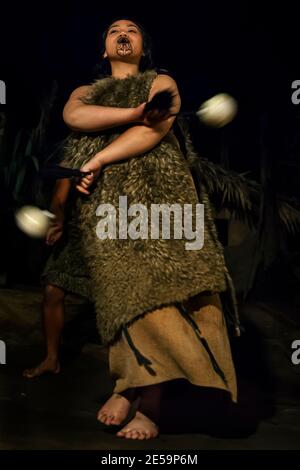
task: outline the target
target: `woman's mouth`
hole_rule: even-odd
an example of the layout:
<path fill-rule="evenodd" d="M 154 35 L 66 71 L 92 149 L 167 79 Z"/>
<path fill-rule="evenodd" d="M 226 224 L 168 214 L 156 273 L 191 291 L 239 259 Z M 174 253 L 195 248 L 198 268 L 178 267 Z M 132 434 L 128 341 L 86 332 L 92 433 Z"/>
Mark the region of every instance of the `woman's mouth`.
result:
<path fill-rule="evenodd" d="M 118 55 L 122 55 L 122 56 L 131 54 L 132 52 L 132 47 L 129 38 L 126 36 L 120 36 L 117 40 L 116 50 Z"/>

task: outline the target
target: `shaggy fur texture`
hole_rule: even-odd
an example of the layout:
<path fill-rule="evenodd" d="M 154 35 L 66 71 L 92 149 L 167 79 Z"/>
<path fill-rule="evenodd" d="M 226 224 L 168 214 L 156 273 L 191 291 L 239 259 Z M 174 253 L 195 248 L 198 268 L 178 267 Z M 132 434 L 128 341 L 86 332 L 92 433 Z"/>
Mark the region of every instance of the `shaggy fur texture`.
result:
<path fill-rule="evenodd" d="M 204 291 L 221 292 L 228 288 L 228 275 L 223 256 L 223 250 L 217 238 L 207 194 L 204 191 L 205 213 L 205 241 L 202 250 L 185 250 L 186 239 L 154 240 L 150 239 L 100 240 L 96 234 L 96 226 L 100 219 L 96 215 L 96 209 L 100 204 L 110 203 L 118 210 L 119 196 L 127 196 L 128 205 L 139 203 L 146 205 L 150 211 L 151 203 L 159 204 L 163 203 L 192 204 L 194 208 L 199 200 L 189 168 L 189 164 L 181 152 L 175 135 L 170 131 L 155 148 L 145 154 L 107 166 L 102 172 L 91 195 L 79 197 L 77 205 L 79 224 L 83 239 L 83 255 L 90 272 L 99 330 L 104 343 L 108 344 L 115 340 L 122 327 L 129 324 L 139 316 L 157 308 L 185 300 L 192 296 Z M 152 70 L 122 79 L 109 77 L 94 82 L 88 95 L 84 99 L 84 103 L 108 106 L 133 107 L 147 101 L 152 82 L 156 76 L 156 72 Z M 64 165 L 79 168 L 99 151 L 120 135 L 124 131 L 124 127 L 119 129 L 110 129 L 97 134 L 74 133 L 70 136 L 65 153 Z"/>

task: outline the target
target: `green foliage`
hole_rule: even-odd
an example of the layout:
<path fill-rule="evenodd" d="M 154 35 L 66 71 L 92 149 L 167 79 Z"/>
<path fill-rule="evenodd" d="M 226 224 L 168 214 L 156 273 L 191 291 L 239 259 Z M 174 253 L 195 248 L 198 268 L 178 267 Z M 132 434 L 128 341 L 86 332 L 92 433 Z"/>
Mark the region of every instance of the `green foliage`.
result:
<path fill-rule="evenodd" d="M 26 177 L 29 171 L 36 173 L 39 169 L 39 161 L 35 151 L 37 151 L 37 143 L 35 137 L 35 128 L 30 133 L 23 129 L 21 129 L 17 133 L 12 151 L 10 155 L 10 159 L 8 165 L 4 168 L 5 181 L 5 185 L 12 195 L 14 202 L 21 202 L 24 194 L 24 188 Z"/>
<path fill-rule="evenodd" d="M 185 139 L 187 158 L 191 167 L 198 171 L 200 183 L 203 180 L 207 188 L 209 195 L 217 210 L 227 208 L 235 218 L 246 222 L 250 228 L 256 230 L 260 223 L 260 213 L 265 191 L 264 185 L 248 178 L 246 174 L 242 174 L 226 169 L 220 165 L 216 164 L 201 156 L 201 157 L 195 152 L 189 132 L 188 125 L 184 119 L 179 119 L 178 123 Z M 300 230 L 300 204 L 294 199 L 285 197 L 277 194 L 276 199 L 277 211 L 281 224 L 289 233 L 294 234 Z"/>
<path fill-rule="evenodd" d="M 42 196 L 39 186 L 34 185 L 40 166 L 40 158 L 42 146 L 56 94 L 57 88 L 56 82 L 54 82 L 50 93 L 41 103 L 39 120 L 36 126 L 31 129 L 20 129 L 17 133 L 11 148 L 6 148 L 7 156 L 6 161 L 8 162 L 4 169 L 4 179 L 5 185 L 8 191 L 12 196 L 13 200 L 16 204 L 20 204 L 25 203 L 29 190 L 31 198 L 34 202 L 38 202 Z"/>

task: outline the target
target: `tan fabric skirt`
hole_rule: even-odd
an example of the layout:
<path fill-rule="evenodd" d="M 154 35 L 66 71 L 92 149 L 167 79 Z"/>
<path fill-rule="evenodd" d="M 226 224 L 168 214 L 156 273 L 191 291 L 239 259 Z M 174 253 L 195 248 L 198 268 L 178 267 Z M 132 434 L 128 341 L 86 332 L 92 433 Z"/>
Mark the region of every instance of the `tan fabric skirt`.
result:
<path fill-rule="evenodd" d="M 109 348 L 109 364 L 112 377 L 116 382 L 114 392 L 119 393 L 131 388 L 150 385 L 177 379 L 185 379 L 195 385 L 223 389 L 229 392 L 233 401 L 237 403 L 237 389 L 236 378 L 224 316 L 218 294 L 203 293 L 188 300 L 184 305 L 189 317 L 194 321 L 192 325 L 176 306 L 170 306 L 155 310 L 139 318 L 127 329 L 130 339 L 123 331 L 121 338 Z M 140 364 L 137 356 L 140 354 L 149 360 L 149 365 Z M 207 341 L 202 342 L 196 330 Z M 204 342 L 209 346 L 209 352 L 205 346 Z M 221 374 L 216 371 L 221 369 Z"/>

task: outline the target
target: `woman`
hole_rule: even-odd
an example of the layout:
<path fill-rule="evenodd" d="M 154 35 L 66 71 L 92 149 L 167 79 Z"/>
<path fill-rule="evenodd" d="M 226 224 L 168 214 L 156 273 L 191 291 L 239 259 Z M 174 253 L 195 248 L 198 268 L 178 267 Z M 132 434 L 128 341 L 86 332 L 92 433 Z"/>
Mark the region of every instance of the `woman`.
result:
<path fill-rule="evenodd" d="M 204 244 L 202 249 L 186 250 L 186 237 L 176 238 L 173 232 L 168 240 L 160 236 L 156 238 L 130 237 L 125 232 L 120 237 L 121 217 L 120 196 L 126 196 L 128 207 L 141 203 L 150 211 L 153 204 L 189 204 L 194 208 L 199 201 L 190 170 L 171 128 L 180 107 L 180 98 L 175 81 L 167 75 L 158 73 L 146 64 L 149 57 L 146 33 L 139 24 L 127 19 L 118 19 L 109 26 L 104 35 L 105 50 L 103 56 L 110 64 L 111 74 L 89 86 L 81 87 L 74 91 L 64 109 L 64 121 L 74 131 L 65 152 L 64 164 L 90 173 L 76 185 L 79 195 L 76 205 L 76 215 L 82 239 L 82 254 L 89 273 L 92 296 L 95 303 L 99 330 L 104 343 L 109 346 L 110 371 L 116 383 L 113 395 L 99 411 L 98 419 L 106 425 L 120 425 L 127 418 L 133 402 L 137 408 L 133 418 L 118 432 L 116 436 L 134 439 L 149 439 L 157 436 L 161 400 L 165 383 L 178 379 L 184 379 L 196 385 L 227 390 L 236 402 L 236 382 L 224 318 L 218 294 L 227 290 L 229 279 L 221 247 L 217 239 L 204 186 L 201 186 L 201 202 L 205 202 Z M 99 206 L 107 204 L 116 209 L 119 237 L 99 235 Z M 145 106 L 159 91 L 168 90 L 173 94 L 173 106 L 169 113 L 146 112 Z"/>

